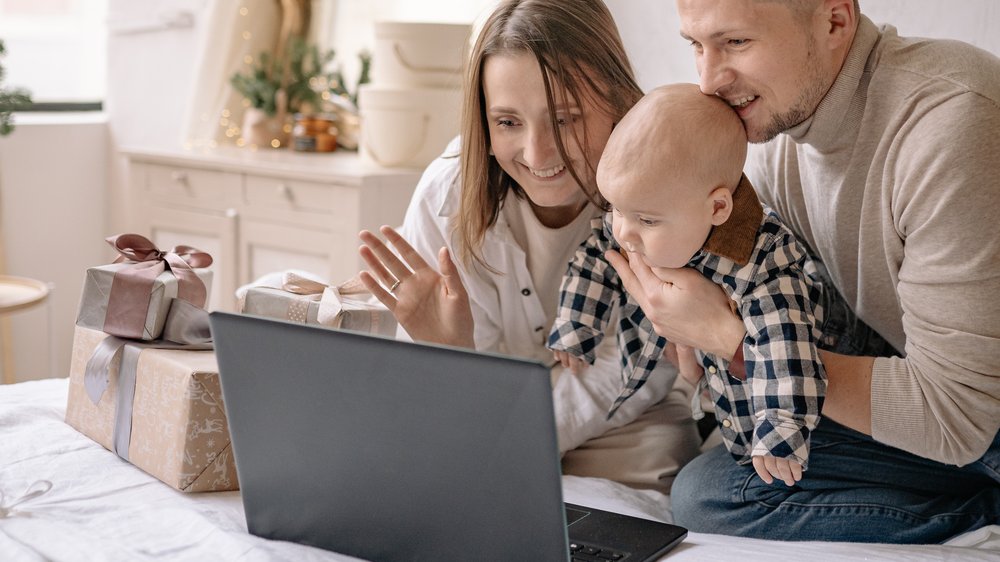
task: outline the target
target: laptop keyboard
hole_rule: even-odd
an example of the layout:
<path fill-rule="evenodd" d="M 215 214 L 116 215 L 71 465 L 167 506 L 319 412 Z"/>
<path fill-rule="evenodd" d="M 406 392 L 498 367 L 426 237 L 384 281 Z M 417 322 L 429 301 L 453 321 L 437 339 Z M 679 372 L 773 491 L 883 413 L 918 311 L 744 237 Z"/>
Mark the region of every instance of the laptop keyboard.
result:
<path fill-rule="evenodd" d="M 575 542 L 571 542 L 569 546 L 570 548 L 571 560 L 574 562 L 604 562 L 624 560 L 627 555 L 626 553 L 605 548 Z"/>

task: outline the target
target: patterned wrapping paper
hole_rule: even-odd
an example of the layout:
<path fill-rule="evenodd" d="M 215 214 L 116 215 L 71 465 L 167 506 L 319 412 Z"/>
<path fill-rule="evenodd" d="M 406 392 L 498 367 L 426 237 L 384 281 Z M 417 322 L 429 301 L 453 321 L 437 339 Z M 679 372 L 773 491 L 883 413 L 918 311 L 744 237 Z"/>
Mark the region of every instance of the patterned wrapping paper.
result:
<path fill-rule="evenodd" d="M 128 450 L 129 462 L 178 490 L 186 492 L 224 491 L 239 489 L 214 352 L 207 351 L 144 349 L 139 356 L 133 404 L 131 438 Z M 119 358 L 111 367 L 109 385 L 96 406 L 88 397 L 83 382 L 86 365 L 94 350 L 108 334 L 77 326 L 74 337 L 66 418 L 67 423 L 110 450 L 113 446 Z"/>
<path fill-rule="evenodd" d="M 397 323 L 392 313 L 360 286 L 360 282 L 349 282 L 339 286 L 328 286 L 299 277 L 286 275 L 286 281 L 283 288 L 260 286 L 249 287 L 240 300 L 240 309 L 242 313 L 308 324 L 325 326 L 391 337 L 395 337 Z"/>
<path fill-rule="evenodd" d="M 109 301 L 111 296 L 111 287 L 116 273 L 133 264 L 124 262 L 104 265 L 88 268 L 77 317 L 76 325 L 95 330 L 104 330 Z M 168 270 L 157 276 L 149 296 L 149 306 L 142 331 L 141 340 L 154 340 L 160 337 L 169 308 L 171 299 L 178 296 L 178 281 L 172 272 Z M 213 277 L 210 269 L 198 268 L 193 270 L 206 287 L 206 292 L 209 293 Z"/>

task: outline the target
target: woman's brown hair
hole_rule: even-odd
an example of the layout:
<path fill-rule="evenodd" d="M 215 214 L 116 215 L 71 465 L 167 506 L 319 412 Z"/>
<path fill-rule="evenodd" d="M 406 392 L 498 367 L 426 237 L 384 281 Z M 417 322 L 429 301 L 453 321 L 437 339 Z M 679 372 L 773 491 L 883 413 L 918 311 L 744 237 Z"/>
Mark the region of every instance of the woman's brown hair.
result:
<path fill-rule="evenodd" d="M 489 154 L 490 144 L 482 79 L 483 64 L 489 56 L 529 53 L 537 60 L 542 71 L 551 123 L 560 155 L 568 162 L 562 131 L 557 122 L 556 99 L 592 100 L 616 122 L 638 101 L 643 94 L 636 81 L 612 16 L 602 0 L 505 0 L 499 5 L 484 23 L 472 49 L 465 75 L 464 103 L 461 124 L 461 201 L 457 226 L 461 261 L 468 266 L 475 262 L 492 270 L 483 260 L 480 249 L 487 230 L 495 224 L 508 192 L 520 197 L 525 194 Z M 594 204 L 604 205 L 592 181 L 581 178 L 573 167 L 569 165 L 568 170 Z M 588 179 L 594 176 L 597 164 L 585 158 Z M 573 138 L 581 146 L 587 146 L 588 138 Z"/>

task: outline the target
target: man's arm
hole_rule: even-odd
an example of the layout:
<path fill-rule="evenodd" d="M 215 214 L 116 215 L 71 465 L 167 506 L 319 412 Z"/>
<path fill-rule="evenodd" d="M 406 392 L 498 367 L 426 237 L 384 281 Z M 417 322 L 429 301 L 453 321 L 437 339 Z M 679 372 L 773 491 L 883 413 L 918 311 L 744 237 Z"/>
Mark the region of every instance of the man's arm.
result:
<path fill-rule="evenodd" d="M 827 373 L 827 392 L 822 413 L 842 425 L 871 436 L 871 380 L 874 358 L 841 355 L 823 350 L 818 351 Z"/>
<path fill-rule="evenodd" d="M 696 271 L 689 269 L 668 270 L 658 269 L 656 274 L 640 260 L 627 261 L 620 256 L 609 254 L 608 259 L 619 273 L 624 287 L 639 303 L 659 334 L 667 338 L 713 354 L 729 361 L 746 336 L 746 328 L 743 322 L 729 307 L 729 299 L 720 287 Z M 822 413 L 841 424 L 866 434 L 871 435 L 871 375 L 874 358 L 845 356 L 820 350 L 820 357 L 824 364 L 828 379 L 828 385 Z"/>
<path fill-rule="evenodd" d="M 886 262 L 895 274 L 894 293 L 874 294 L 867 284 L 857 287 L 868 299 L 869 310 L 876 310 L 871 299 L 897 299 L 904 334 L 903 357 L 875 358 L 871 370 L 871 430 L 876 440 L 946 464 L 965 465 L 979 459 L 993 442 L 1000 428 L 1000 309 L 1000 222 L 1000 158 L 1000 85 L 993 74 L 990 96 L 960 90 L 946 97 L 933 92 L 907 110 L 908 122 L 895 136 L 885 164 L 883 200 L 891 195 L 891 204 L 883 209 L 884 252 L 862 247 L 858 267 L 885 268 Z M 999 68 L 995 60 L 982 71 Z"/>

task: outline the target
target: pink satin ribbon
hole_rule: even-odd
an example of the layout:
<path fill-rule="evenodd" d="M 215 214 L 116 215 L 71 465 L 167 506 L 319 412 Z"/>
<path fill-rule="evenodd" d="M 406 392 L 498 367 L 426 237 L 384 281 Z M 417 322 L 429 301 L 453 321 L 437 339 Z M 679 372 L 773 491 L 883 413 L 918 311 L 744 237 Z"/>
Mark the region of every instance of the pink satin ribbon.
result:
<path fill-rule="evenodd" d="M 321 294 L 329 285 L 303 277 L 290 272 L 286 272 L 283 279 L 282 290 L 299 295 L 316 295 Z"/>
<path fill-rule="evenodd" d="M 283 280 L 282 289 L 287 292 L 302 295 L 314 295 L 323 293 L 325 289 L 329 286 L 320 282 L 311 280 L 291 272 L 286 272 Z M 338 286 L 334 287 L 340 295 L 347 295 L 363 293 L 368 291 L 361 282 L 359 278 L 353 278 Z"/>
<path fill-rule="evenodd" d="M 213 261 L 211 255 L 192 247 L 183 245 L 174 247 L 166 251 L 159 250 L 149 239 L 137 234 L 121 234 L 105 239 L 119 254 L 114 263 L 129 262 L 129 266 L 117 272 L 112 282 L 105 319 L 104 331 L 117 336 L 129 338 L 141 338 L 149 306 L 150 296 L 156 278 L 166 270 L 170 271 L 178 281 L 178 298 L 204 309 L 208 289 L 192 269 L 210 266 Z"/>
<path fill-rule="evenodd" d="M 295 294 L 308 297 L 319 303 L 316 320 L 321 325 L 337 328 L 341 327 L 345 303 L 343 297 L 353 295 L 367 294 L 367 290 L 357 277 L 353 278 L 338 286 L 331 286 L 299 276 L 293 272 L 289 271 L 284 274 L 282 290 Z M 288 313 L 288 318 L 299 317 L 305 322 L 310 301 L 294 301 L 289 304 Z M 367 310 L 373 330 L 377 330 L 379 323 L 379 316 L 377 312 L 371 310 Z M 353 312 L 360 314 L 361 310 Z"/>

